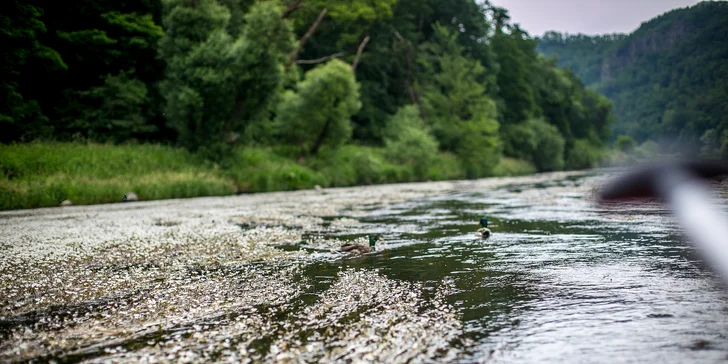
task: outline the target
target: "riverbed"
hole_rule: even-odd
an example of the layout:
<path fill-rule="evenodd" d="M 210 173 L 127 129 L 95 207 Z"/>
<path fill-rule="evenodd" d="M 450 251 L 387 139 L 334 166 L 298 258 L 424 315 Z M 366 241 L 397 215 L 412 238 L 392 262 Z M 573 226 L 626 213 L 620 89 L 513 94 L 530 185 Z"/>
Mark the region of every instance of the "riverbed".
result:
<path fill-rule="evenodd" d="M 618 362 L 707 363 L 728 361 L 728 295 L 715 275 L 702 265 L 667 210 L 657 203 L 634 203 L 602 207 L 594 203 L 594 194 L 611 172 L 592 171 L 464 181 L 387 185 L 246 195 L 0 212 L 0 362 L 225 362 L 516 362 L 611 363 Z M 338 246 L 380 232 L 385 239 L 372 254 L 356 255 L 341 253 Z M 480 217 L 487 217 L 494 235 L 484 242 L 475 233 Z"/>

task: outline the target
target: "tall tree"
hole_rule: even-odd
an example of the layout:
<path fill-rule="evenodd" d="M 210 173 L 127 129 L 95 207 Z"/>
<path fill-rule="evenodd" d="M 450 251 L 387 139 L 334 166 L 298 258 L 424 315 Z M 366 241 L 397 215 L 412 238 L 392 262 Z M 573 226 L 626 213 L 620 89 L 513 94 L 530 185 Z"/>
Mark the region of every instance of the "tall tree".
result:
<path fill-rule="evenodd" d="M 301 147 L 301 157 L 308 155 L 316 155 L 323 145 L 339 146 L 350 139 L 352 131 L 350 119 L 352 115 L 358 111 L 361 106 L 359 98 L 359 88 L 350 65 L 340 60 L 332 60 L 305 73 L 305 79 L 298 84 L 295 91 L 288 91 L 284 94 L 279 106 L 277 118 L 281 126 L 281 137 L 286 141 Z"/>
<path fill-rule="evenodd" d="M 164 22 L 167 31 L 160 44 L 161 56 L 167 63 L 167 73 L 160 87 L 167 101 L 166 115 L 170 123 L 179 131 L 182 144 L 193 150 L 201 148 L 211 156 L 219 155 L 223 150 L 224 142 L 245 131 L 246 126 L 260 118 L 279 89 L 283 79 L 283 66 L 288 54 L 293 48 L 293 35 L 291 27 L 287 20 L 281 18 L 282 9 L 273 2 L 262 2 L 254 4 L 245 16 L 245 27 L 240 37 L 236 39 L 226 31 L 230 15 L 229 9 L 212 0 L 170 0 Z"/>
<path fill-rule="evenodd" d="M 536 62 L 535 43 L 517 26 L 509 26 L 507 30 L 505 25 L 501 25 L 495 29 L 495 34 L 492 39 L 492 44 L 499 67 L 497 81 L 499 98 L 501 102 L 499 107 L 503 122 L 509 124 L 521 122 L 539 114 L 538 107 L 535 101 L 533 89 L 530 84 L 533 74 L 533 67 Z M 505 21 L 501 19 L 497 22 Z"/>
<path fill-rule="evenodd" d="M 48 120 L 32 92 L 32 85 L 24 81 L 30 72 L 65 70 L 67 66 L 55 50 L 44 45 L 40 41 L 40 35 L 46 32 L 46 27 L 41 18 L 43 10 L 19 0 L 3 1 L 0 7 L 0 74 L 0 126 L 3 130 L 0 142 L 29 139 L 50 134 L 47 126 Z"/>
<path fill-rule="evenodd" d="M 421 45 L 419 61 L 421 69 L 418 84 L 421 91 L 426 119 L 443 149 L 454 152 L 461 160 L 469 177 L 473 178 L 488 175 L 499 161 L 500 155 L 498 140 L 498 131 L 499 125 L 495 117 L 496 113 L 495 104 L 488 96 L 484 85 L 485 69 L 479 62 L 464 55 L 464 48 L 457 42 L 457 36 L 438 23 L 433 26 L 434 35 L 432 40 Z"/>

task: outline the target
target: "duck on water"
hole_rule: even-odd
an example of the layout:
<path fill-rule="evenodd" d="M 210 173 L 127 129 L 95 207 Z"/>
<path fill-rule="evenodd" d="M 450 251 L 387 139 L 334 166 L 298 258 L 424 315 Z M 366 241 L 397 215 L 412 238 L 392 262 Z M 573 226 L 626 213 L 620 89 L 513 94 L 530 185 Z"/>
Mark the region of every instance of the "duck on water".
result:
<path fill-rule="evenodd" d="M 369 244 L 367 245 L 363 243 L 351 242 L 353 243 L 346 243 L 341 246 L 340 250 L 346 252 L 352 252 L 362 254 L 371 252 L 375 250 L 376 242 L 384 240 L 381 234 L 367 234 Z"/>

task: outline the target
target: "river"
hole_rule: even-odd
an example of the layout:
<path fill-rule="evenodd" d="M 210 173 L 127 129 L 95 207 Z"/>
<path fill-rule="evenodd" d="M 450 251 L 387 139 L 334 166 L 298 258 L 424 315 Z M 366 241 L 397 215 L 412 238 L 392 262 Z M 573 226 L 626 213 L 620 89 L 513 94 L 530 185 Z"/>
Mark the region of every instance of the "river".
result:
<path fill-rule="evenodd" d="M 655 203 L 622 204 L 605 207 L 595 205 L 593 196 L 610 172 L 591 171 L 469 181 L 404 184 L 161 201 L 0 212 L 0 361 L 113 362 L 434 362 L 515 362 L 612 363 L 617 362 L 708 363 L 728 361 L 728 295 L 717 278 L 700 263 L 667 210 Z M 336 251 L 339 245 L 371 233 L 381 233 L 385 239 L 374 253 L 354 256 Z M 485 242 L 474 234 L 480 217 L 488 217 L 493 236 Z"/>

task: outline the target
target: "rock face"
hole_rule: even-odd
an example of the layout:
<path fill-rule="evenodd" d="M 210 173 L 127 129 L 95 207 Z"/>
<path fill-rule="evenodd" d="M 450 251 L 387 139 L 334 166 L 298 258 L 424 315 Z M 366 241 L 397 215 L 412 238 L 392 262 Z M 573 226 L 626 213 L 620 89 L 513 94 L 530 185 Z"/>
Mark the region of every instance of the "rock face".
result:
<path fill-rule="evenodd" d="M 65 206 L 71 206 L 73 205 L 72 201 L 67 199 L 67 200 L 62 201 L 62 202 L 58 205 L 62 207 Z"/>
<path fill-rule="evenodd" d="M 137 201 L 139 200 L 137 195 L 133 192 L 127 192 L 129 193 L 125 194 L 123 199 L 121 200 L 124 202 L 128 202 Z"/>
<path fill-rule="evenodd" d="M 602 65 L 601 79 L 607 79 L 616 77 L 620 70 L 640 61 L 646 57 L 656 53 L 659 53 L 674 47 L 680 42 L 692 34 L 695 30 L 693 25 L 682 19 L 668 23 L 659 30 L 651 29 L 644 29 L 628 37 L 626 41 L 615 51 L 613 55 L 606 57 Z"/>

